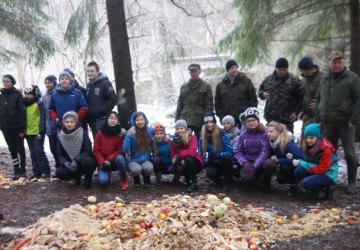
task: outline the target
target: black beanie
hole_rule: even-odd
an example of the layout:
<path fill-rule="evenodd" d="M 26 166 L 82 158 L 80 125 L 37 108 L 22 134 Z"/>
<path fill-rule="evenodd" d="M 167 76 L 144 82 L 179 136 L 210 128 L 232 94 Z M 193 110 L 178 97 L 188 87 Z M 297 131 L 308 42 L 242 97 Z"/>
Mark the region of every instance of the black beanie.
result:
<path fill-rule="evenodd" d="M 5 77 L 11 80 L 12 84 L 15 85 L 16 84 L 16 80 L 15 79 L 12 75 L 8 74 L 7 74 L 2 77 L 4 78 Z"/>
<path fill-rule="evenodd" d="M 55 75 L 49 75 L 47 76 L 46 76 L 45 80 L 47 80 L 53 83 L 55 87 L 57 84 L 57 79 Z"/>
<path fill-rule="evenodd" d="M 226 66 L 226 71 L 227 71 L 233 66 L 238 66 L 237 62 L 235 60 L 231 59 L 232 60 L 227 61 Z"/>
<path fill-rule="evenodd" d="M 208 121 L 214 121 L 212 122 L 216 123 L 215 113 L 212 111 L 208 111 L 210 112 L 206 112 L 204 116 L 204 123 L 206 123 Z"/>
<path fill-rule="evenodd" d="M 307 57 L 303 57 L 299 62 L 298 64 L 298 68 L 302 70 L 311 69 L 315 68 L 314 67 L 313 60 L 312 62 L 311 58 Z"/>
<path fill-rule="evenodd" d="M 276 61 L 275 68 L 288 68 L 289 64 L 288 66 L 288 62 L 287 59 L 283 58 L 280 58 Z"/>

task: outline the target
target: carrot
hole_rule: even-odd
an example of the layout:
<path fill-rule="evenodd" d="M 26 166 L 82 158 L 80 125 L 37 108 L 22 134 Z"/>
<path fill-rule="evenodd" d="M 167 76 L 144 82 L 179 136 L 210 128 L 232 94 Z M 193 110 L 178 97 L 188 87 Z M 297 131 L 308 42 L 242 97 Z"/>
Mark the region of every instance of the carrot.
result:
<path fill-rule="evenodd" d="M 30 242 L 31 238 L 25 238 L 21 240 L 21 242 L 20 240 L 18 244 L 16 244 L 13 250 L 18 250 L 20 249 L 28 243 Z"/>

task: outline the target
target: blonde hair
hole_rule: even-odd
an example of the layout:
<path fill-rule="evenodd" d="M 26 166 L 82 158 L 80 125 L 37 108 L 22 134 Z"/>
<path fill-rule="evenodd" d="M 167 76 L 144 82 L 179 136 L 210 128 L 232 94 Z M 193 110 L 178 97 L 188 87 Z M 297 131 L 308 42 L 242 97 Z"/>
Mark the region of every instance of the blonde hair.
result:
<path fill-rule="evenodd" d="M 279 133 L 278 138 L 280 138 L 279 143 L 280 150 L 283 155 L 285 152 L 285 148 L 289 140 L 289 132 L 286 126 L 286 125 L 283 124 L 278 122 L 272 121 L 266 126 L 268 127 L 272 127 Z"/>
<path fill-rule="evenodd" d="M 217 152 L 221 150 L 220 135 L 220 131 L 218 127 L 214 123 L 214 127 L 211 133 L 211 135 L 212 141 L 215 147 L 215 151 Z M 207 151 L 208 139 L 209 132 L 206 128 L 206 125 L 204 125 L 202 130 L 203 130 L 202 134 L 203 138 L 202 143 L 202 151 L 205 152 Z"/>

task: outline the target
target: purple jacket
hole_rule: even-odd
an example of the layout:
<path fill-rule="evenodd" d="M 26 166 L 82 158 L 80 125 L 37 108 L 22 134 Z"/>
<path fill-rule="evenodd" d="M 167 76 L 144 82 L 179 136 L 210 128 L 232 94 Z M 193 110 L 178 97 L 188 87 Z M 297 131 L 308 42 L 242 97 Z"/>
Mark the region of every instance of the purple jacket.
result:
<path fill-rule="evenodd" d="M 248 162 L 253 163 L 253 165 L 257 170 L 265 161 L 265 160 L 269 158 L 270 154 L 270 148 L 269 141 L 267 137 L 267 133 L 266 129 L 262 134 L 256 130 L 246 128 L 240 135 L 235 143 L 234 149 L 235 151 L 235 156 L 241 165 Z"/>

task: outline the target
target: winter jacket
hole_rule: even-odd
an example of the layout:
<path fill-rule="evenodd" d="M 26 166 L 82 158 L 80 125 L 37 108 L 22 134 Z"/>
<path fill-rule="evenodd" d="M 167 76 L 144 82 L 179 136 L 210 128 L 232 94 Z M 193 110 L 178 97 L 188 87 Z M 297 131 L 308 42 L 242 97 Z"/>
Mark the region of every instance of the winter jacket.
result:
<path fill-rule="evenodd" d="M 201 164 L 202 165 L 204 164 L 202 156 L 198 153 L 198 143 L 197 138 L 195 135 L 191 135 L 190 134 L 191 138 L 188 145 L 176 146 L 174 144 L 172 140 L 170 143 L 170 152 L 171 158 L 172 160 L 176 154 L 177 158 L 177 161 L 180 161 L 186 158 L 187 157 L 193 157 L 197 159 Z"/>
<path fill-rule="evenodd" d="M 50 116 L 48 112 L 51 100 L 52 93 L 55 91 L 55 87 L 53 90 L 48 90 L 42 95 L 42 99 L 46 113 L 46 135 L 56 135 L 57 133 L 56 125 L 55 121 L 51 120 Z"/>
<path fill-rule="evenodd" d="M 130 156 L 130 158 L 128 158 L 128 162 L 133 162 L 142 163 L 146 161 L 150 161 L 152 159 L 151 152 L 152 151 L 145 151 L 141 152 L 137 151 L 136 146 L 136 133 L 131 135 L 129 135 L 129 131 L 127 131 L 124 142 L 122 148 L 123 153 L 124 153 Z M 150 139 L 151 138 L 153 137 L 153 131 L 152 127 L 148 127 L 149 122 L 146 116 L 145 117 L 145 127 L 147 130 Z M 134 115 L 134 113 L 131 118 L 131 125 L 135 127 Z"/>
<path fill-rule="evenodd" d="M 160 160 L 163 165 L 167 166 L 171 164 L 170 149 L 170 143 L 165 141 L 161 141 L 161 142 L 156 141 L 155 144 L 156 142 L 158 153 L 155 155 L 157 156 L 161 159 Z"/>
<path fill-rule="evenodd" d="M 11 129 L 15 129 L 20 132 L 24 132 L 26 127 L 26 113 L 24 105 L 24 100 L 22 95 L 20 91 L 14 87 L 10 89 L 1 89 L 0 94 L 0 129 L 4 131 Z"/>
<path fill-rule="evenodd" d="M 98 118 L 105 117 L 108 113 L 112 111 L 114 107 L 117 103 L 117 96 L 111 83 L 106 75 L 101 72 L 99 76 L 95 81 L 88 83 L 86 90 L 86 99 L 88 103 L 89 107 L 88 120 L 94 120 Z"/>
<path fill-rule="evenodd" d="M 213 96 L 211 86 L 207 83 L 201 79 L 194 81 L 190 80 L 189 82 L 182 85 L 180 90 L 180 94 L 178 99 L 176 112 L 175 116 L 175 120 L 183 119 L 186 120 L 188 125 L 201 127 L 203 124 L 203 115 L 209 111 L 213 111 Z"/>
<path fill-rule="evenodd" d="M 45 135 L 46 129 L 46 111 L 43 103 L 39 98 L 37 101 L 30 105 L 26 107 L 26 127 L 25 134 L 28 135 L 37 135 L 42 134 L 40 135 Z"/>
<path fill-rule="evenodd" d="M 236 124 L 240 124 L 239 115 L 243 112 L 249 107 L 257 107 L 257 98 L 255 89 L 253 84 L 249 78 L 243 73 L 238 72 L 232 84 L 230 78 L 226 75 L 222 81 L 218 83 L 216 87 L 215 98 L 215 107 L 216 115 L 222 120 L 224 116 L 228 115 L 232 115 L 236 120 Z"/>
<path fill-rule="evenodd" d="M 60 84 L 56 86 L 56 91 L 52 94 L 48 113 L 50 117 L 54 122 L 56 119 L 62 120 L 64 114 L 68 111 L 73 111 L 77 112 L 79 121 L 82 121 L 85 117 L 88 110 L 88 105 L 82 93 L 71 84 L 65 91 Z"/>
<path fill-rule="evenodd" d="M 203 149 L 202 146 L 204 138 L 200 137 L 198 149 L 198 152 L 202 155 L 205 162 L 205 164 L 207 160 L 209 164 L 213 164 L 215 162 L 214 161 L 226 156 L 231 157 L 233 156 L 233 147 L 231 141 L 227 135 L 222 131 L 221 132 L 220 131 L 221 135 L 220 143 L 221 147 L 219 151 L 215 151 L 215 146 L 213 142 L 212 141 L 208 141 L 207 147 L 207 151 L 203 153 Z"/>
<path fill-rule="evenodd" d="M 351 71 L 345 69 L 341 75 L 335 79 L 332 73 L 327 74 L 321 82 L 317 97 L 316 121 L 318 122 L 322 121 L 326 124 L 331 123 L 346 124 L 348 121 L 355 125 L 360 122 L 360 77 Z"/>
<path fill-rule="evenodd" d="M 113 162 L 118 155 L 122 155 L 123 137 L 124 136 L 118 135 L 111 136 L 105 135 L 100 129 L 96 135 L 94 143 L 93 152 L 99 166 L 103 165 L 105 160 L 110 162 L 113 163 Z"/>
<path fill-rule="evenodd" d="M 323 137 L 320 143 L 320 148 L 316 154 L 312 159 L 308 159 L 305 155 L 303 160 L 299 161 L 298 167 L 302 167 L 312 174 L 316 174 L 320 175 L 324 174 L 333 180 L 334 184 L 336 183 L 338 175 L 338 160 L 335 149 L 331 143 L 331 142 L 324 138 Z"/>
<path fill-rule="evenodd" d="M 92 149 L 92 145 L 89 137 L 87 131 L 84 130 L 83 133 L 83 141 L 81 147 L 80 154 L 73 158 L 77 160 L 75 161 L 81 162 L 84 157 L 89 156 L 93 156 Z M 70 162 L 72 161 L 70 157 L 67 153 L 62 144 L 61 143 L 60 139 L 58 139 L 57 142 L 57 153 L 60 165 L 64 165 L 65 162 Z"/>
<path fill-rule="evenodd" d="M 281 152 L 280 145 L 279 143 L 275 145 L 270 144 L 271 152 L 270 156 L 276 156 L 278 160 L 278 164 L 281 165 L 292 165 L 292 160 L 295 159 L 302 159 L 302 154 L 300 148 L 295 144 L 293 140 L 289 140 L 289 141 L 286 145 L 284 151 L 284 153 Z"/>
<path fill-rule="evenodd" d="M 270 99 L 266 101 L 264 113 L 264 117 L 268 122 L 272 121 L 276 121 L 282 123 L 286 125 L 291 124 L 290 116 L 294 113 L 298 114 L 302 109 L 303 94 L 302 93 L 302 85 L 301 80 L 292 74 L 288 73 L 287 77 L 281 78 L 278 77 L 276 71 L 274 71 L 273 74 L 269 75 L 261 84 L 259 88 L 259 97 L 263 100 L 265 100 L 264 93 L 266 91 L 270 93 Z"/>
<path fill-rule="evenodd" d="M 270 155 L 270 148 L 266 130 L 262 133 L 261 133 L 254 129 L 247 128 L 240 134 L 235 145 L 234 149 L 236 158 L 241 165 L 248 162 L 253 164 L 256 169 L 260 168 L 261 166 Z"/>

